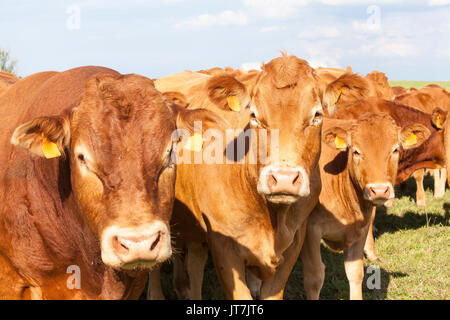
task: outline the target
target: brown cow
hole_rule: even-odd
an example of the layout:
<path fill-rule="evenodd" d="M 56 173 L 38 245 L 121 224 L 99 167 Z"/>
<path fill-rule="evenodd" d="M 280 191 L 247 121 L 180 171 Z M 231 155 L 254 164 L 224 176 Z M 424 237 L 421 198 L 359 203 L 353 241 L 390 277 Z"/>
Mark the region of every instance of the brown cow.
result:
<path fill-rule="evenodd" d="M 427 139 L 430 133 L 428 129 L 420 124 L 413 124 L 400 128 L 388 114 L 380 113 L 378 114 L 366 114 L 357 120 L 350 121 L 351 125 L 347 121 L 325 118 L 322 140 L 323 145 L 319 163 L 322 185 L 319 202 L 308 219 L 306 238 L 301 253 L 305 289 L 308 299 L 318 299 L 324 281 L 325 267 L 321 261 L 320 250 L 321 238 L 334 251 L 344 251 L 345 270 L 350 286 L 350 299 L 362 299 L 362 281 L 364 276 L 363 251 L 372 215 L 372 206 L 381 205 L 387 200 L 394 197 L 394 186 L 401 148 L 408 149 L 417 147 Z"/>
<path fill-rule="evenodd" d="M 392 87 L 392 89 L 394 93 L 395 97 L 397 97 L 407 93 L 409 91 L 405 88 L 400 86 L 396 86 Z"/>
<path fill-rule="evenodd" d="M 447 112 L 450 108 L 450 95 L 446 90 L 439 86 L 435 85 L 429 85 L 420 90 L 407 93 L 397 97 L 395 101 L 402 104 L 410 106 L 428 114 L 432 114 L 437 107 Z M 434 169 L 434 183 L 435 181 L 434 196 L 436 199 L 440 199 L 444 197 L 447 177 L 447 173 L 445 168 L 440 168 L 438 169 Z M 421 169 L 414 173 L 414 177 L 416 180 L 417 185 L 416 200 L 418 206 L 425 206 L 425 192 L 423 187 L 424 171 Z"/>
<path fill-rule="evenodd" d="M 429 139 L 419 147 L 405 152 L 401 152 L 397 176 L 396 184 L 406 181 L 418 168 L 436 168 L 445 165 L 446 161 L 444 146 L 444 140 L 445 134 L 444 130 L 437 128 L 437 118 L 444 124 L 447 113 L 438 108 L 430 115 L 410 107 L 376 98 L 367 98 L 364 104 L 360 103 L 355 103 L 345 107 L 340 107 L 333 117 L 340 119 L 358 119 L 362 114 L 370 112 L 371 113 L 382 112 L 387 113 L 396 121 L 399 126 L 405 126 L 414 122 L 418 122 L 427 127 L 431 134 Z M 375 251 L 371 223 L 365 250 L 366 256 L 371 261 L 376 261 L 378 257 Z M 375 207 L 373 211 L 372 224 L 375 217 Z"/>
<path fill-rule="evenodd" d="M 253 136 L 248 147 L 251 151 L 258 146 L 269 151 L 268 162 L 251 164 L 249 160 L 251 152 L 247 152 L 242 163 L 234 161 L 230 164 L 179 165 L 177 169 L 176 197 L 180 205 L 174 209 L 174 227 L 178 226 L 179 237 L 186 243 L 185 258 L 190 287 L 185 290 L 190 298 L 201 299 L 201 284 L 208 243 L 221 285 L 228 299 L 251 299 L 253 293 L 263 299 L 281 299 L 290 273 L 297 259 L 304 239 L 307 217 L 317 202 L 320 186 L 317 166 L 319 157 L 322 110 L 319 94 L 318 77 L 306 61 L 283 54 L 283 56 L 265 64 L 252 93 L 251 114 L 247 121 L 255 132 L 263 133 L 266 128 L 270 136 L 279 129 L 279 143 L 278 162 L 269 141 Z M 198 91 L 198 102 L 208 95 L 207 91 Z M 222 90 L 222 101 L 226 101 L 230 91 Z M 246 271 L 250 276 L 250 281 L 246 282 Z M 239 127 L 231 122 L 231 128 Z"/>
<path fill-rule="evenodd" d="M 173 133 L 178 127 L 191 130 L 195 118 L 212 124 L 217 119 L 204 110 L 188 111 L 166 100 L 155 88 L 151 80 L 137 75 L 122 75 L 110 69 L 99 67 L 82 67 L 60 73 L 50 72 L 35 74 L 19 81 L 0 97 L 0 118 L 3 124 L 0 136 L 2 148 L 0 155 L 0 204 L 0 299 L 107 299 L 138 298 L 146 284 L 146 269 L 169 258 L 172 251 L 170 239 L 169 226 L 174 197 L 175 172 L 170 151 L 178 138 Z"/>
<path fill-rule="evenodd" d="M 2 95 L 7 89 L 8 88 L 19 80 L 19 78 L 12 74 L 4 71 L 0 71 L 0 95 Z"/>

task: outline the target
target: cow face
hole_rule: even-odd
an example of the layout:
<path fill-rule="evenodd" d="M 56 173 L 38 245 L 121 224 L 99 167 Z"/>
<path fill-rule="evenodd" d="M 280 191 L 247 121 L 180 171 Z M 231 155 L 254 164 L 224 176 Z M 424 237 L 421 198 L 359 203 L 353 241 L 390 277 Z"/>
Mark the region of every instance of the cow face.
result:
<path fill-rule="evenodd" d="M 268 149 L 269 161 L 258 168 L 259 172 L 258 190 L 268 201 L 279 204 L 291 204 L 303 197 L 308 197 L 310 193 L 310 176 L 317 164 L 320 147 L 321 126 L 323 117 L 323 113 L 319 91 L 319 81 L 314 71 L 305 61 L 292 56 L 284 55 L 263 66 L 263 71 L 253 91 L 252 95 L 250 124 L 252 128 L 264 129 L 268 131 L 268 136 L 272 137 L 275 135 L 270 131 L 277 130 L 279 139 L 279 150 L 269 150 L 270 140 L 264 147 Z"/>
<path fill-rule="evenodd" d="M 394 198 L 394 185 L 396 177 L 400 151 L 401 148 L 406 149 L 416 148 L 429 138 L 430 132 L 425 126 L 418 124 L 410 125 L 400 129 L 389 115 L 381 113 L 365 115 L 356 121 L 353 121 L 353 125 L 347 130 L 339 127 L 330 128 L 324 132 L 324 142 L 332 147 L 347 153 L 347 168 L 353 184 L 362 192 L 364 199 L 371 202 L 375 205 L 381 205 L 388 200 Z"/>
<path fill-rule="evenodd" d="M 172 251 L 169 230 L 169 223 L 174 197 L 175 169 L 170 152 L 177 142 L 173 138 L 177 127 L 192 130 L 194 119 L 206 123 L 215 122 L 205 110 L 189 111 L 174 105 L 166 99 L 155 89 L 151 80 L 137 75 L 120 76 L 108 74 L 101 74 L 89 79 L 84 96 L 79 106 L 73 109 L 72 114 L 67 116 L 38 118 L 22 125 L 15 130 L 11 143 L 27 148 L 34 155 L 49 158 L 56 158 L 62 155 L 70 165 L 71 185 L 82 212 L 99 239 L 102 259 L 104 263 L 114 268 L 128 269 L 147 268 L 170 257 Z"/>

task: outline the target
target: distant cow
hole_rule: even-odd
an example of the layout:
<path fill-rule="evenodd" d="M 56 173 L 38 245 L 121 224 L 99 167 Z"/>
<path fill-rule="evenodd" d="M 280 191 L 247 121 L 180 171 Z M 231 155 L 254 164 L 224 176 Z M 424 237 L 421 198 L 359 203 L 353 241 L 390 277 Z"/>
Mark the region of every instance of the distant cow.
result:
<path fill-rule="evenodd" d="M 402 104 L 407 105 L 426 113 L 431 114 L 437 107 L 446 112 L 450 109 L 450 93 L 438 85 L 428 85 L 420 90 L 407 93 L 397 97 L 395 101 Z M 435 184 L 434 191 L 434 196 L 436 199 L 440 199 L 444 197 L 447 178 L 447 173 L 445 168 L 444 168 L 434 170 L 434 180 Z M 416 179 L 417 185 L 416 201 L 418 206 L 425 206 L 425 192 L 423 187 L 424 171 L 422 169 L 414 173 L 414 178 Z M 441 121 L 441 128 L 445 124 Z"/>
<path fill-rule="evenodd" d="M 323 239 L 329 248 L 336 251 L 344 251 L 345 270 L 349 282 L 351 299 L 362 299 L 362 283 L 364 276 L 363 256 L 366 239 L 371 221 L 373 205 L 380 205 L 394 197 L 394 188 L 401 149 L 409 149 L 418 147 L 427 139 L 430 133 L 423 125 L 414 123 L 400 128 L 388 114 L 380 113 L 378 114 L 365 114 L 357 120 L 340 120 L 325 118 L 322 139 L 323 145 L 319 163 L 322 185 L 322 189 L 319 199 L 319 204 L 315 207 L 308 220 L 306 237 L 301 253 L 305 289 L 308 299 L 318 299 L 325 276 L 325 267 L 322 262 L 320 254 L 321 239 Z"/>
<path fill-rule="evenodd" d="M 52 72 L 38 73 L 20 80 L 0 97 L 0 118 L 2 122 L 0 163 L 0 299 L 111 299 L 138 298 L 145 286 L 146 274 L 144 270 L 168 259 L 172 252 L 169 223 L 174 199 L 175 168 L 172 162 L 171 149 L 179 140 L 174 132 L 178 128 L 192 128 L 194 119 L 204 120 L 206 124 L 216 122 L 206 110 L 188 111 L 168 101 L 155 89 L 152 80 L 136 75 L 121 75 L 113 70 L 100 67 L 83 67 L 60 73 Z"/>
<path fill-rule="evenodd" d="M 400 86 L 395 86 L 393 87 L 392 88 L 392 89 L 394 93 L 395 97 L 397 97 L 401 95 L 405 94 L 409 91 L 405 88 Z"/>
<path fill-rule="evenodd" d="M 9 87 L 18 81 L 19 81 L 19 78 L 12 74 L 4 71 L 0 71 L 0 95 L 2 95 L 6 90 Z"/>
<path fill-rule="evenodd" d="M 248 107 L 240 97 L 240 91 L 232 91 L 226 86 L 215 93 L 216 101 L 226 108 L 227 101 L 232 102 L 237 97 L 242 108 L 249 108 L 251 114 L 247 118 L 248 127 L 262 133 L 265 128 L 270 133 L 278 128 L 279 142 L 278 162 L 275 156 L 276 150 L 271 148 L 271 144 L 258 137 L 250 139 L 249 150 L 258 147 L 269 151 L 269 157 L 265 163 L 249 164 L 250 151 L 246 153 L 244 163 L 234 162 L 224 165 L 217 164 L 179 165 L 177 169 L 176 197 L 179 201 L 174 210 L 174 227 L 185 245 L 182 252 L 185 262 L 177 272 L 187 272 L 189 281 L 185 281 L 186 289 L 178 288 L 179 292 L 187 292 L 188 298 L 200 299 L 204 265 L 206 261 L 208 244 L 221 285 L 228 299 L 252 299 L 252 293 L 262 299 L 282 299 L 284 288 L 302 246 L 305 234 L 307 217 L 316 203 L 320 189 L 320 179 L 318 175 L 318 163 L 322 117 L 319 80 L 314 71 L 304 60 L 284 55 L 265 64 L 251 95 L 252 101 Z M 208 91 L 203 89 L 196 93 L 196 99 L 209 105 Z M 183 92 L 190 100 L 190 107 L 206 107 L 203 103 L 196 105 L 187 93 Z M 227 117 L 231 128 L 239 127 Z M 234 113 L 229 108 L 227 113 Z M 245 280 L 248 272 L 249 281 Z"/>

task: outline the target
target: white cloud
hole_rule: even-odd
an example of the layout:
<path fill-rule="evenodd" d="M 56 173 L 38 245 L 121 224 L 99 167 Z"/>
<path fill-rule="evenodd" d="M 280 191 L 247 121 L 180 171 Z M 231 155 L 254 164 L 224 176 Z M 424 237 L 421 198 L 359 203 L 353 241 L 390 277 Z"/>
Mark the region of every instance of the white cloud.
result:
<path fill-rule="evenodd" d="M 210 14 L 203 14 L 198 16 L 194 18 L 189 18 L 174 26 L 177 27 L 185 26 L 196 27 L 222 26 L 237 25 L 248 25 L 248 17 L 244 13 L 240 12 L 236 12 L 228 10 L 216 15 Z"/>
<path fill-rule="evenodd" d="M 392 39 L 384 37 L 380 37 L 380 38 L 372 40 L 367 44 L 362 46 L 361 49 L 364 53 L 369 53 L 375 56 L 382 57 L 386 57 L 397 56 L 404 57 L 413 56 L 417 54 L 418 50 L 415 45 L 404 39 Z"/>
<path fill-rule="evenodd" d="M 450 5 L 450 0 L 428 0 L 427 2 L 429 6 L 437 6 Z"/>
<path fill-rule="evenodd" d="M 278 32 L 286 29 L 286 27 L 278 26 L 265 26 L 267 27 L 262 27 L 260 30 L 260 32 L 264 33 L 271 32 Z"/>
<path fill-rule="evenodd" d="M 369 5 L 388 4 L 395 4 L 405 2 L 405 0 L 320 0 L 321 3 L 329 5 Z M 434 0 L 430 0 L 428 1 L 432 1 Z"/>
<path fill-rule="evenodd" d="M 449 58 L 450 56 L 450 47 L 449 47 L 445 49 L 438 49 L 436 53 L 437 57 L 444 58 Z"/>
<path fill-rule="evenodd" d="M 328 38 L 336 38 L 338 37 L 342 34 L 336 26 L 317 26 L 309 29 L 303 30 L 298 34 L 298 38 L 305 39 Z"/>
<path fill-rule="evenodd" d="M 244 5 L 250 8 L 254 9 L 260 13 L 266 18 L 273 19 L 279 19 L 288 18 L 294 16 L 298 13 L 299 7 L 307 5 L 309 2 L 309 0 L 244 0 Z"/>
<path fill-rule="evenodd" d="M 240 68 L 243 70 L 247 72 L 251 70 L 261 70 L 262 63 L 260 62 L 246 62 L 248 63 L 243 63 Z"/>

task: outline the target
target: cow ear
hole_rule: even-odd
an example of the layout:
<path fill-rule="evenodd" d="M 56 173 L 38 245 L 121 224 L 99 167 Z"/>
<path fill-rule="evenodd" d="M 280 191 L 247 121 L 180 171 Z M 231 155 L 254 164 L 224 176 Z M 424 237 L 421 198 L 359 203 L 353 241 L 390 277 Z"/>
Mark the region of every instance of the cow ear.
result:
<path fill-rule="evenodd" d="M 404 150 L 415 148 L 420 146 L 424 142 L 428 139 L 431 134 L 430 130 L 424 126 L 420 124 L 414 124 L 403 128 L 400 132 L 400 141 Z"/>
<path fill-rule="evenodd" d="M 30 121 L 17 127 L 14 132 L 11 139 L 12 144 L 26 149 L 33 154 L 49 159 L 59 157 L 64 154 L 64 149 L 70 145 L 70 123 L 67 117 L 41 117 Z"/>
<path fill-rule="evenodd" d="M 185 147 L 190 150 L 198 152 L 202 150 L 203 146 L 203 135 L 207 130 L 211 129 L 224 130 L 225 128 L 230 126 L 227 121 L 215 114 L 215 113 L 205 109 L 187 109 L 173 103 L 172 108 L 176 115 L 177 136 L 175 140 L 181 143 L 181 148 Z"/>
<path fill-rule="evenodd" d="M 367 80 L 356 74 L 350 73 L 345 73 L 337 79 L 329 84 L 327 86 L 324 92 L 323 97 L 324 106 L 327 110 L 329 115 L 333 115 L 337 110 L 337 105 L 343 103 L 347 104 L 368 96 L 369 92 L 369 84 Z M 346 101 L 341 101 L 344 97 Z"/>
<path fill-rule="evenodd" d="M 432 119 L 432 124 L 438 129 L 443 129 L 445 121 L 446 121 L 447 112 L 445 112 L 441 109 L 438 107 L 433 110 L 431 121 Z"/>
<path fill-rule="evenodd" d="M 245 86 L 240 82 L 233 77 L 229 75 L 219 75 L 213 77 L 208 81 L 207 86 L 208 97 L 213 103 L 219 107 L 224 110 L 238 112 L 248 107 L 250 102 L 250 97 Z"/>
<path fill-rule="evenodd" d="M 179 105 L 182 106 L 188 106 L 188 102 L 184 94 L 180 92 L 174 91 L 170 91 L 168 92 L 164 92 L 162 93 L 166 98 L 174 103 Z"/>
<path fill-rule="evenodd" d="M 339 127 L 335 127 L 328 129 L 323 133 L 324 141 L 324 142 L 332 148 L 334 148 L 343 151 L 347 150 L 348 147 L 350 143 L 349 142 L 349 136 L 346 130 L 343 129 Z"/>

